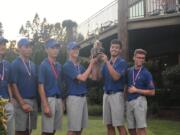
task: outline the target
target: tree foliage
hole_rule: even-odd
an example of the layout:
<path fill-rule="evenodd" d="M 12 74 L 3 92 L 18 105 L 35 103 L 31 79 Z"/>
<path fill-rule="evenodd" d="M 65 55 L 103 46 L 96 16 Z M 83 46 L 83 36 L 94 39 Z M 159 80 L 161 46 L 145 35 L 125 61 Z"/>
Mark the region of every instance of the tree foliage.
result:
<path fill-rule="evenodd" d="M 6 59 L 10 62 L 12 62 L 14 59 L 15 58 L 19 55 L 18 54 L 16 46 L 16 41 L 14 40 L 10 41 L 9 42 L 9 47 L 8 47 L 6 52 L 5 59 Z"/>
<path fill-rule="evenodd" d="M 73 41 L 77 40 L 76 39 L 77 31 L 77 23 L 71 20 L 64 20 L 62 23 L 62 27 L 64 28 L 66 32 L 65 33 L 65 39 L 64 39 L 66 43 Z"/>
<path fill-rule="evenodd" d="M 55 39 L 61 43 L 60 54 L 59 52 L 58 60 L 62 63 L 64 63 L 67 57 L 66 46 L 67 43 L 71 41 L 79 41 L 84 39 L 84 37 L 80 34 L 77 33 L 77 24 L 75 21 L 69 20 L 64 20 L 62 23 L 62 24 L 59 22 L 52 24 L 48 22 L 46 18 L 43 18 L 42 22 L 38 14 L 35 14 L 35 15 L 32 21 L 28 21 L 24 24 L 26 25 L 22 25 L 19 31 L 19 32 L 21 35 L 30 39 L 34 42 L 33 52 L 32 59 L 36 64 L 39 64 L 46 55 L 44 51 L 44 47 L 43 46 L 46 41 L 50 38 L 54 38 Z"/>

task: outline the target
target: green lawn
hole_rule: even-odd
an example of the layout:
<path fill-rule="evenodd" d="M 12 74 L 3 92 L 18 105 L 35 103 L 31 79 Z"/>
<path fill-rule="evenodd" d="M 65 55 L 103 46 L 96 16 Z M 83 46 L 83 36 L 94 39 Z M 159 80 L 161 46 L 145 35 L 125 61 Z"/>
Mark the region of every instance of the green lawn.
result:
<path fill-rule="evenodd" d="M 159 120 L 153 119 L 148 121 L 149 128 L 148 129 L 148 135 L 180 135 L 180 122 L 164 120 Z M 102 122 L 102 118 L 100 117 L 90 117 L 89 120 L 89 124 L 88 128 L 83 131 L 83 135 L 106 135 L 106 131 L 105 127 Z M 64 117 L 63 122 L 62 130 L 59 131 L 55 134 L 58 135 L 66 135 L 67 129 L 67 117 Z M 34 131 L 32 135 L 40 135 L 41 131 L 41 119 L 39 116 L 38 123 L 38 129 Z"/>

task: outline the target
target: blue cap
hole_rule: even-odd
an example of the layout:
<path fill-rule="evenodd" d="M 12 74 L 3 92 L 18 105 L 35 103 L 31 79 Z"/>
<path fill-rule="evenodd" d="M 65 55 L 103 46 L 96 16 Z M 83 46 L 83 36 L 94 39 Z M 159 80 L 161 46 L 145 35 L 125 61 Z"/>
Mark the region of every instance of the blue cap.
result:
<path fill-rule="evenodd" d="M 8 42 L 8 40 L 1 36 L 0 37 L 0 44 L 3 44 Z"/>
<path fill-rule="evenodd" d="M 21 38 L 18 42 L 18 47 L 25 46 L 33 45 L 32 44 L 32 42 L 26 38 Z"/>
<path fill-rule="evenodd" d="M 46 48 L 51 48 L 57 46 L 61 45 L 60 44 L 59 42 L 54 39 L 50 39 L 46 42 L 45 47 Z"/>
<path fill-rule="evenodd" d="M 70 50 L 77 48 L 81 48 L 80 47 L 77 43 L 78 42 L 70 42 L 69 44 L 68 42 L 67 49 Z"/>

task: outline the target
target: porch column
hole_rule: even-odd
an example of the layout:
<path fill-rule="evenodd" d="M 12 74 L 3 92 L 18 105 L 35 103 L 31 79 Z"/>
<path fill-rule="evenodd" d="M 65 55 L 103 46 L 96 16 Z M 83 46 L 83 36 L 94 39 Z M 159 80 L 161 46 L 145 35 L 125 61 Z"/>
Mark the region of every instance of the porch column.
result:
<path fill-rule="evenodd" d="M 125 60 L 129 60 L 129 56 L 128 43 L 128 28 L 127 24 L 128 18 L 128 1 L 130 0 L 118 0 L 118 39 L 120 39 L 122 43 L 122 47 L 123 45 L 122 50 L 123 50 L 122 55 L 127 59 Z"/>

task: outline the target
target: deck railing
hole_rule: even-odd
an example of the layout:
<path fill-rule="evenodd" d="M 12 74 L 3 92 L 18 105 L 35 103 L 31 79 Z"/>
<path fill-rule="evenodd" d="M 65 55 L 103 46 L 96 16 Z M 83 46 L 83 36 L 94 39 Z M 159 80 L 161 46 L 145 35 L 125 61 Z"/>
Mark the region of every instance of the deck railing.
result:
<path fill-rule="evenodd" d="M 128 19 L 134 19 L 146 17 L 162 15 L 175 13 L 180 12 L 180 0 L 128 0 Z M 112 26 L 116 25 L 118 22 L 118 0 L 114 0 L 114 1 L 90 17 L 78 26 L 78 32 L 82 34 L 84 37 L 86 39 L 99 34 L 107 29 Z"/>
<path fill-rule="evenodd" d="M 116 23 L 117 23 L 117 19 L 118 17 L 117 18 L 118 3 L 117 5 L 118 1 L 119 0 L 115 0 L 105 7 L 90 17 L 78 26 L 78 31 L 86 38 L 88 38 L 95 35 L 98 35 L 99 32 Z"/>
<path fill-rule="evenodd" d="M 154 16 L 161 15 L 170 14 L 174 13 L 179 12 L 179 0 L 128 0 L 128 2 L 129 8 L 128 6 L 129 12 L 129 19 L 139 18 L 144 17 Z"/>

